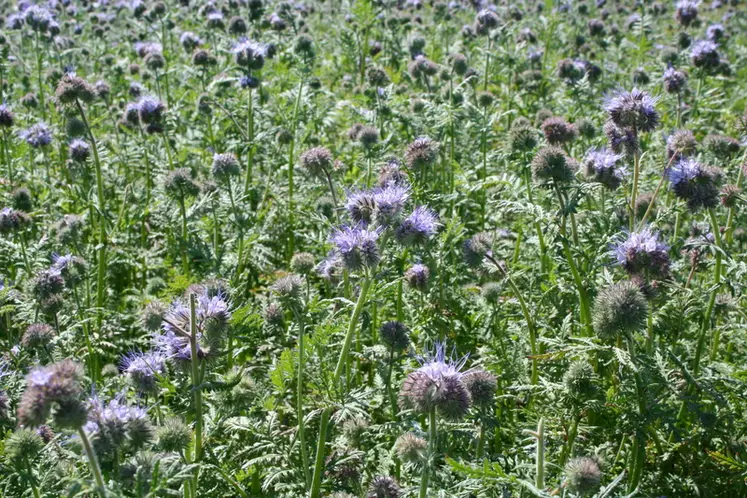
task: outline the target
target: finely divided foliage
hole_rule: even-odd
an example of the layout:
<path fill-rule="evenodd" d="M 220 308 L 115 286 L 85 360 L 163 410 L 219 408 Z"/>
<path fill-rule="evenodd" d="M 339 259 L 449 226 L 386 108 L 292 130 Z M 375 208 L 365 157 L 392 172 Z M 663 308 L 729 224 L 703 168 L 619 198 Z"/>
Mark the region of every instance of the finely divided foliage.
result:
<path fill-rule="evenodd" d="M 744 1 L 466 0 L 138 0 L 114 1 L 0 0 L 0 496 L 355 498 L 639 497 L 739 497 L 747 495 L 746 310 L 747 16 Z"/>

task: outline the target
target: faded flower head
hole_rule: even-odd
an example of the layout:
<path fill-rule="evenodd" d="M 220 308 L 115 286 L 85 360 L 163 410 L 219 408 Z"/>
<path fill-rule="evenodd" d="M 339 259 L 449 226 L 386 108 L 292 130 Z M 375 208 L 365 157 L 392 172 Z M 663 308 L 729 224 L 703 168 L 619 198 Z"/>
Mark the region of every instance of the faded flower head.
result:
<path fill-rule="evenodd" d="M 671 159 L 675 154 L 679 154 L 681 156 L 689 156 L 695 154 L 698 143 L 692 132 L 690 130 L 682 129 L 674 132 L 667 139 L 666 145 L 667 157 Z"/>
<path fill-rule="evenodd" d="M 345 226 L 335 231 L 332 235 L 331 240 L 336 247 L 337 251 L 348 270 L 353 271 L 358 271 L 364 268 L 373 268 L 377 266 L 380 258 L 379 251 L 377 243 L 379 235 L 378 231 L 373 230 L 369 230 L 362 226 L 351 227 Z"/>
<path fill-rule="evenodd" d="M 425 206 L 418 206 L 409 216 L 402 221 L 395 231 L 395 236 L 400 243 L 407 246 L 425 244 L 436 232 L 439 226 L 437 214 Z"/>
<path fill-rule="evenodd" d="M 52 140 L 52 132 L 49 126 L 45 122 L 40 122 L 25 130 L 19 131 L 19 137 L 28 143 L 32 148 L 38 148 L 49 145 Z"/>
<path fill-rule="evenodd" d="M 566 464 L 565 471 L 567 485 L 572 492 L 582 495 L 590 495 L 596 492 L 601 485 L 602 473 L 596 460 L 588 457 L 579 457 L 571 460 Z"/>
<path fill-rule="evenodd" d="M 433 353 L 420 359 L 421 367 L 410 374 L 404 381 L 400 391 L 400 401 L 404 407 L 413 409 L 420 413 L 426 413 L 435 408 L 441 416 L 448 420 L 457 421 L 467 414 L 472 403 L 471 394 L 464 382 L 465 372 L 461 372 L 468 357 L 457 359 L 448 357 L 446 353 L 446 347 L 444 343 L 436 343 Z"/>
<path fill-rule="evenodd" d="M 159 377 L 165 374 L 166 370 L 166 358 L 161 352 L 155 351 L 150 352 L 133 352 L 124 356 L 121 361 L 121 369 L 133 387 L 140 393 L 153 393 L 157 388 Z"/>
<path fill-rule="evenodd" d="M 422 137 L 417 139 L 408 145 L 405 152 L 405 160 L 408 167 L 414 170 L 428 167 L 434 164 L 438 158 L 438 143 L 427 137 Z"/>
<path fill-rule="evenodd" d="M 684 157 L 668 169 L 668 176 L 671 184 L 672 190 L 676 196 L 686 201 L 689 209 L 694 211 L 700 208 L 712 208 L 718 204 L 719 189 L 722 178 L 721 170 L 717 168 L 706 166 L 689 157 Z"/>
<path fill-rule="evenodd" d="M 308 150 L 301 154 L 300 159 L 301 166 L 314 176 L 323 177 L 332 170 L 334 160 L 332 154 L 327 148 L 321 147 L 316 147 Z"/>
<path fill-rule="evenodd" d="M 618 163 L 624 157 L 620 154 L 616 154 L 606 149 L 593 149 L 587 153 L 582 164 L 583 165 L 586 176 L 592 178 L 595 182 L 600 183 L 610 190 L 616 190 L 621 184 L 626 174 L 626 171 L 623 165 Z"/>
<path fill-rule="evenodd" d="M 424 462 L 426 457 L 428 444 L 426 440 L 412 432 L 408 432 L 400 436 L 395 443 L 394 449 L 397 455 L 403 462 L 417 464 Z"/>
<path fill-rule="evenodd" d="M 541 148 L 532 161 L 532 170 L 535 180 L 542 182 L 567 182 L 573 179 L 577 165 L 561 148 L 551 146 Z"/>
<path fill-rule="evenodd" d="M 619 127 L 624 128 L 631 128 L 638 132 L 649 132 L 656 128 L 660 122 L 659 114 L 656 109 L 656 105 L 657 99 L 650 96 L 647 92 L 634 88 L 631 92 L 623 91 L 616 92 L 607 98 L 604 104 L 604 109 L 613 123 Z"/>
<path fill-rule="evenodd" d="M 600 292 L 595 301 L 593 315 L 593 328 L 601 340 L 608 341 L 629 335 L 641 330 L 645 327 L 646 320 L 648 313 L 648 304 L 638 285 L 626 280 L 608 287 Z"/>
<path fill-rule="evenodd" d="M 541 129 L 544 134 L 547 141 L 550 145 L 562 145 L 573 141 L 578 135 L 576 128 L 562 117 L 552 117 L 545 120 L 541 125 Z"/>
<path fill-rule="evenodd" d="M 649 274 L 655 276 L 666 276 L 669 271 L 669 261 L 668 246 L 660 241 L 658 234 L 649 228 L 645 228 L 639 232 L 630 232 L 625 240 L 613 245 L 613 254 L 618 262 L 630 275 L 643 274 Z"/>

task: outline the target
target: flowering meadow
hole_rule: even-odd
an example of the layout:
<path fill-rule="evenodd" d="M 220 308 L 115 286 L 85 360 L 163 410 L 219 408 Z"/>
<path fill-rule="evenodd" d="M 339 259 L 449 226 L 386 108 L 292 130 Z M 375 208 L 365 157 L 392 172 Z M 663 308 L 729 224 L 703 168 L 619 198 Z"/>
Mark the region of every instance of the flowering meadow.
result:
<path fill-rule="evenodd" d="M 747 193 L 747 5 L 744 0 L 517 0 L 164 0 L 0 0 L 0 497 L 257 497 L 276 498 L 747 497 Z"/>

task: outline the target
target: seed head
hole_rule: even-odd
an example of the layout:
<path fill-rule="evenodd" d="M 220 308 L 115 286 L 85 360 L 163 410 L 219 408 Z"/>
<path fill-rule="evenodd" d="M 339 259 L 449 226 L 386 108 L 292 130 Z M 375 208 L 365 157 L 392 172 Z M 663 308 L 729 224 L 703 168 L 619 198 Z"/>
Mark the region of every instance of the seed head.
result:
<path fill-rule="evenodd" d="M 192 438 L 192 431 L 180 418 L 172 417 L 164 420 L 164 424 L 156 429 L 156 434 L 159 448 L 167 452 L 174 452 L 179 453 L 188 447 Z"/>
<path fill-rule="evenodd" d="M 214 154 L 212 166 L 212 175 L 217 179 L 215 180 L 223 181 L 227 180 L 240 174 L 241 172 L 237 157 L 232 153 L 224 153 L 220 154 Z"/>
<path fill-rule="evenodd" d="M 657 99 L 650 96 L 647 92 L 634 88 L 631 92 L 618 91 L 606 99 L 604 108 L 612 122 L 621 129 L 630 128 L 638 132 L 649 132 L 656 128 L 660 122 L 660 118 L 656 108 Z"/>
<path fill-rule="evenodd" d="M 427 289 L 430 275 L 430 271 L 428 267 L 422 264 L 415 264 L 405 272 L 405 279 L 411 287 L 424 293 Z"/>
<path fill-rule="evenodd" d="M 580 495 L 590 495 L 596 492 L 601 485 L 602 473 L 596 460 L 587 457 L 573 458 L 566 464 L 565 471 L 567 485 L 571 491 Z"/>
<path fill-rule="evenodd" d="M 188 197 L 194 197 L 198 195 L 200 191 L 199 185 L 193 180 L 190 168 L 177 168 L 168 173 L 164 180 L 164 189 L 169 196 L 175 199 L 180 199 Z"/>
<path fill-rule="evenodd" d="M 395 443 L 394 449 L 397 455 L 403 462 L 416 464 L 420 464 L 424 462 L 426 457 L 428 444 L 426 440 L 418 436 L 411 431 L 400 436 Z"/>
<path fill-rule="evenodd" d="M 379 336 L 382 342 L 390 349 L 397 352 L 406 350 L 410 343 L 409 330 L 405 325 L 398 321 L 387 321 L 382 324 L 379 330 Z"/>
<path fill-rule="evenodd" d="M 463 381 L 469 392 L 473 403 L 479 406 L 490 406 L 494 401 L 498 386 L 496 376 L 490 372 L 482 370 L 474 370 L 465 375 Z"/>
<path fill-rule="evenodd" d="M 541 129 L 544 134 L 547 141 L 550 145 L 560 145 L 572 142 L 578 135 L 578 133 L 574 126 L 561 117 L 551 117 L 544 121 L 541 126 Z"/>
<path fill-rule="evenodd" d="M 593 323 L 594 329 L 601 340 L 610 341 L 622 336 L 627 336 L 641 330 L 645 327 L 648 311 L 648 304 L 639 287 L 630 281 L 622 281 L 603 290 L 598 295 L 594 303 Z"/>
<path fill-rule="evenodd" d="M 300 159 L 301 166 L 310 174 L 317 177 L 323 177 L 333 169 L 334 160 L 332 154 L 329 149 L 322 147 L 315 147 L 308 150 L 301 154 Z"/>
<path fill-rule="evenodd" d="M 532 169 L 535 180 L 539 182 L 558 182 L 562 183 L 570 181 L 573 179 L 577 165 L 562 149 L 552 146 L 541 148 L 532 161 Z"/>
<path fill-rule="evenodd" d="M 582 402 L 592 399 L 596 395 L 597 391 L 596 383 L 597 381 L 593 368 L 588 362 L 581 360 L 577 360 L 570 364 L 563 377 L 563 384 L 567 392 L 571 399 Z"/>

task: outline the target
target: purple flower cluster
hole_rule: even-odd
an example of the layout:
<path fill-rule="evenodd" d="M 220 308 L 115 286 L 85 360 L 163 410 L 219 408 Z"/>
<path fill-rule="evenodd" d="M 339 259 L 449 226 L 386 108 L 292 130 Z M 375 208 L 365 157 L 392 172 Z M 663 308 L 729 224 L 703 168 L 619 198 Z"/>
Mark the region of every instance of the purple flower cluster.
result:
<path fill-rule="evenodd" d="M 585 157 L 583 163 L 585 174 L 596 182 L 600 183 L 611 190 L 616 190 L 620 185 L 626 174 L 625 167 L 618 162 L 623 158 L 623 155 L 614 153 L 606 149 L 592 149 Z"/>
<path fill-rule="evenodd" d="M 121 359 L 121 369 L 135 389 L 141 393 L 152 393 L 157 387 L 158 378 L 164 374 L 166 370 L 166 356 L 159 351 L 152 351 L 148 352 L 132 352 Z"/>
<path fill-rule="evenodd" d="M 32 148 L 38 148 L 49 145 L 52 140 L 52 132 L 49 126 L 45 122 L 40 122 L 25 130 L 19 131 L 19 137 L 27 142 Z"/>
<path fill-rule="evenodd" d="M 435 212 L 424 206 L 419 206 L 395 229 L 395 236 L 400 243 L 407 246 L 425 244 L 436 232 L 439 225 L 438 218 Z"/>
<path fill-rule="evenodd" d="M 459 420 L 468 412 L 472 402 L 470 392 L 464 382 L 466 372 L 462 371 L 467 359 L 467 356 L 458 359 L 448 357 L 446 353 L 446 347 L 444 343 L 436 343 L 434 351 L 426 357 L 417 358 L 422 365 L 406 378 L 400 390 L 400 400 L 403 405 L 420 413 L 427 413 L 434 409 L 438 411 L 440 415 L 449 420 Z"/>
<path fill-rule="evenodd" d="M 676 196 L 686 201 L 689 208 L 694 211 L 700 208 L 712 208 L 718 204 L 719 188 L 722 178 L 722 172 L 717 168 L 707 166 L 690 157 L 683 157 L 667 171 L 672 189 Z"/>
<path fill-rule="evenodd" d="M 354 227 L 345 226 L 335 231 L 332 235 L 331 240 L 336 247 L 337 253 L 347 268 L 351 271 L 356 271 L 366 268 L 373 268 L 377 266 L 380 258 L 378 246 L 379 231 L 375 230 L 371 230 L 361 225 Z"/>
<path fill-rule="evenodd" d="M 625 240 L 613 245 L 613 254 L 618 264 L 622 266 L 629 274 L 636 275 L 667 276 L 669 269 L 669 247 L 660 240 L 658 234 L 649 228 L 645 228 L 639 232 L 630 232 Z"/>
<path fill-rule="evenodd" d="M 656 109 L 656 105 L 657 99 L 650 96 L 647 92 L 634 88 L 631 92 L 623 91 L 619 91 L 614 93 L 606 99 L 603 107 L 608 114 L 611 121 L 617 126 L 621 128 L 630 128 L 638 132 L 649 132 L 656 128 L 660 122 L 659 114 Z"/>

